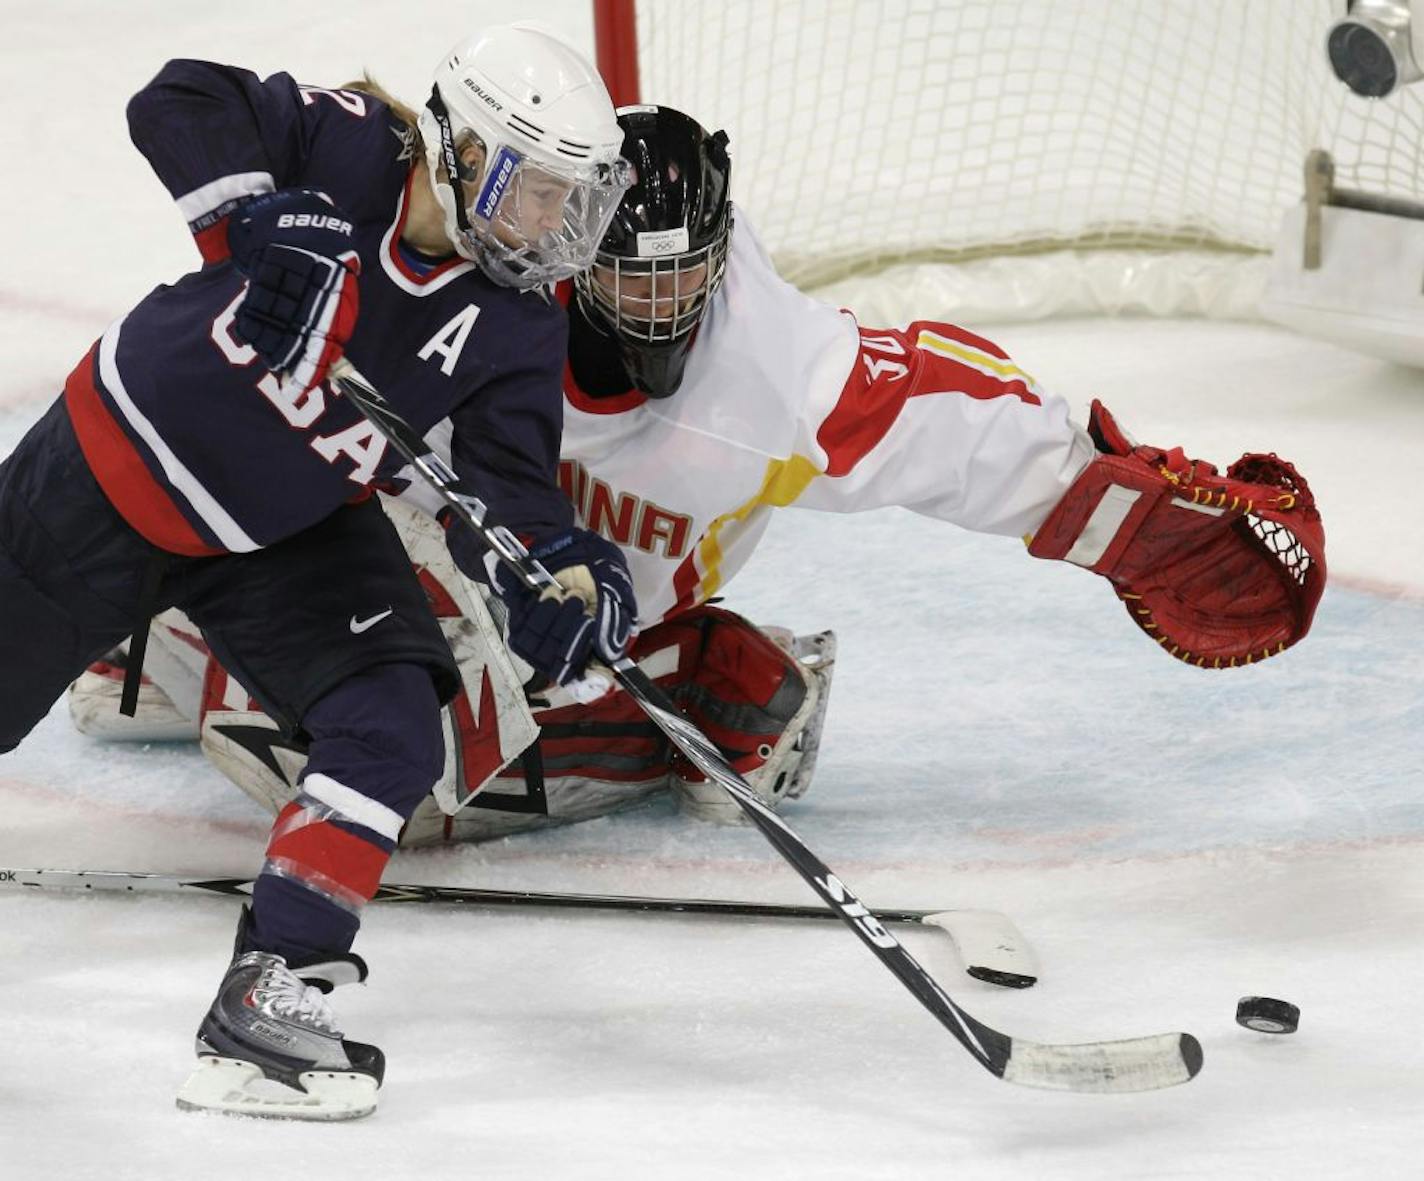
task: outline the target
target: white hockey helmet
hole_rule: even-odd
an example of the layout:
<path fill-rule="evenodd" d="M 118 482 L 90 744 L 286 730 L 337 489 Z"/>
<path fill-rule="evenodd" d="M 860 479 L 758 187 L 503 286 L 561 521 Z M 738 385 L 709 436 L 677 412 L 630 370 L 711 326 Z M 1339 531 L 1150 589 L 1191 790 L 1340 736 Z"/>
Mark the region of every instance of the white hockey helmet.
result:
<path fill-rule="evenodd" d="M 530 21 L 492 27 L 460 43 L 438 66 L 430 99 L 419 119 L 432 187 L 445 213 L 447 234 L 458 253 L 477 262 L 490 278 L 501 285 L 530 289 L 564 279 L 588 267 L 629 182 L 628 164 L 618 154 L 624 136 L 603 83 L 591 63 L 548 28 Z"/>

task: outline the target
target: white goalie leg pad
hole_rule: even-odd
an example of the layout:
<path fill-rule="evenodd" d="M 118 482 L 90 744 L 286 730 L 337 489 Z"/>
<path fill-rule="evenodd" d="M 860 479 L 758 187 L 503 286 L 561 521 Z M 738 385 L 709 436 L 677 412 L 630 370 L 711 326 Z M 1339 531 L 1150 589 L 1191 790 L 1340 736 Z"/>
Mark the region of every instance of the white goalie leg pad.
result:
<path fill-rule="evenodd" d="M 534 720 L 545 727 L 544 743 L 532 768 L 505 769 L 487 780 L 477 796 L 454 816 L 443 814 L 431 796 L 422 801 L 407 823 L 400 842 L 403 847 L 492 840 L 516 833 L 598 818 L 626 809 L 670 788 L 669 753 L 655 726 L 622 694 L 609 695 L 589 707 L 563 695 L 552 695 L 559 704 L 552 707 L 535 706 Z M 568 735 L 569 723 L 585 728 L 584 739 L 606 724 L 644 726 L 650 732 L 646 751 L 614 749 L 590 750 L 579 737 Z M 679 670 L 679 646 L 674 643 L 640 654 L 637 667 L 652 679 L 673 677 Z"/>
<path fill-rule="evenodd" d="M 297 796 L 298 780 L 307 760 L 306 750 L 283 735 L 280 727 L 249 698 L 244 688 L 213 660 L 209 669 L 200 733 L 201 748 L 209 761 L 249 796 L 274 816 Z"/>
<path fill-rule="evenodd" d="M 431 796 L 423 800 L 405 826 L 400 843 L 402 848 L 495 840 L 518 833 L 554 827 L 612 815 L 638 805 L 667 790 L 670 776 L 665 774 L 644 781 L 604 780 L 581 776 L 559 776 L 544 780 L 544 810 L 504 810 L 494 804 L 528 797 L 526 792 L 515 793 L 503 790 L 507 782 L 520 789 L 524 784 L 496 778 L 474 802 L 452 817 L 443 813 Z"/>
<path fill-rule="evenodd" d="M 498 632 L 478 593 L 473 595 L 469 615 L 441 621 L 464 686 L 464 694 L 444 710 L 446 753 L 444 768 L 433 789 L 433 797 L 446 815 L 456 815 L 506 766 L 532 744 L 540 733 Z"/>
<path fill-rule="evenodd" d="M 203 674 L 208 652 L 195 625 L 181 612 L 172 608 L 152 620 L 134 716 L 119 713 L 129 646 L 127 640 L 110 655 L 90 666 L 69 688 L 68 705 L 73 724 L 80 733 L 105 740 L 138 742 L 194 740 L 199 737 L 199 714 Z"/>
<path fill-rule="evenodd" d="M 800 798 L 808 791 L 817 759 L 835 661 L 836 637 L 832 630 L 795 637 L 787 628 L 767 627 L 760 630 L 791 655 L 806 684 L 807 693 L 799 709 L 759 767 L 742 775 L 746 782 L 771 809 L 778 809 L 783 800 Z M 674 776 L 674 789 L 682 812 L 701 820 L 725 824 L 749 824 L 744 812 L 728 793 L 711 781 L 693 781 Z"/>
<path fill-rule="evenodd" d="M 382 502 L 428 592 L 437 587 L 445 601 L 436 603 L 436 614 L 454 655 L 464 688 L 464 695 L 445 710 L 446 756 L 444 769 L 432 792 L 441 812 L 456 815 L 496 773 L 517 757 L 537 738 L 539 730 L 526 701 L 521 678 L 506 648 L 501 630 L 492 617 L 482 590 L 459 571 L 449 553 L 443 528 L 418 508 L 402 500 L 386 497 Z"/>
<path fill-rule="evenodd" d="M 208 657 L 208 649 L 200 630 L 180 609 L 172 608 L 159 614 L 151 623 L 148 646 L 145 654 L 143 673 L 165 692 L 176 711 L 195 726 L 191 737 L 196 737 L 196 725 L 200 712 L 202 688 Z"/>
<path fill-rule="evenodd" d="M 460 574 L 449 555 L 441 526 L 404 502 L 382 498 L 425 589 L 459 668 L 464 693 L 443 710 L 442 721 L 446 755 L 440 778 L 405 827 L 402 845 L 447 841 L 445 815 L 459 812 L 498 772 L 533 742 L 539 730 L 525 701 L 522 686 L 479 589 Z M 202 715 L 201 741 L 208 758 L 248 795 L 274 815 L 295 797 L 306 756 L 215 662 L 209 668 Z"/>
<path fill-rule="evenodd" d="M 179 1109 L 266 1118 L 332 1122 L 356 1119 L 373 1113 L 377 1104 L 378 1084 L 371 1075 L 352 1071 L 307 1071 L 298 1076 L 303 1089 L 299 1091 L 265 1076 L 259 1067 L 248 1061 L 218 1056 L 204 1056 L 180 1089 L 176 1102 Z"/>

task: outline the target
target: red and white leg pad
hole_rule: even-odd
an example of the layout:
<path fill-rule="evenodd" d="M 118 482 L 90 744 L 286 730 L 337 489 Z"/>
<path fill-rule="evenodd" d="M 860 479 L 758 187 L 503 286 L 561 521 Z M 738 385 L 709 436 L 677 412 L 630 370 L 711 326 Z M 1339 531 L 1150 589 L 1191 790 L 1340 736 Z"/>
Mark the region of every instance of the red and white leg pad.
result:
<path fill-rule="evenodd" d="M 800 798 L 808 790 L 816 761 L 835 662 L 836 638 L 831 630 L 797 637 L 787 629 L 771 627 L 760 631 L 744 620 L 736 619 L 743 632 L 733 642 L 745 651 L 737 653 L 731 678 L 726 678 L 727 668 L 709 670 L 705 678 L 733 695 L 726 703 L 733 704 L 737 692 L 754 696 L 758 693 L 741 664 L 748 659 L 763 661 L 763 669 L 781 667 L 786 683 L 777 691 L 783 694 L 799 685 L 804 695 L 779 735 L 762 735 L 750 753 L 731 760 L 734 767 L 768 807 L 778 808 L 783 800 Z M 726 791 L 705 779 L 692 765 L 678 758 L 673 785 L 682 812 L 702 820 L 734 824 L 748 822 L 741 808 Z M 732 746 L 731 736 L 707 718 L 699 719 L 695 708 L 688 711 L 725 750 Z M 756 640 L 772 642 L 783 656 L 773 664 L 764 652 L 756 652 Z"/>
<path fill-rule="evenodd" d="M 500 769 L 532 743 L 539 730 L 525 701 L 522 685 L 481 595 L 455 567 L 438 524 L 405 502 L 386 499 L 383 505 L 400 534 L 459 667 L 463 689 L 444 711 L 445 765 L 431 797 L 422 802 L 408 826 L 432 838 L 446 829 L 445 817 L 461 810 Z M 215 660 L 208 667 L 203 692 L 201 735 L 204 752 L 240 788 L 274 814 L 295 798 L 297 780 L 306 761 L 305 751 L 282 736 L 277 726 Z"/>
<path fill-rule="evenodd" d="M 632 654 L 643 671 L 685 708 L 771 806 L 805 793 L 813 769 L 834 661 L 834 635 L 828 633 L 796 638 L 782 628 L 766 633 L 730 612 L 703 606 L 640 634 Z M 534 713 L 542 729 L 536 752 L 496 775 L 458 816 L 442 816 L 427 799 L 407 824 L 402 845 L 488 840 L 511 833 L 608 815 L 672 788 L 686 812 L 704 819 L 736 823 L 741 813 L 721 789 L 699 781 L 653 723 L 625 693 L 616 692 L 588 705 L 570 703 Z"/>
<path fill-rule="evenodd" d="M 121 714 L 119 708 L 127 666 L 128 641 L 91 666 L 69 687 L 68 706 L 75 729 L 87 736 L 108 740 L 138 742 L 191 740 L 198 737 L 201 688 L 208 651 L 195 625 L 179 610 L 166 611 L 152 621 L 134 717 Z"/>

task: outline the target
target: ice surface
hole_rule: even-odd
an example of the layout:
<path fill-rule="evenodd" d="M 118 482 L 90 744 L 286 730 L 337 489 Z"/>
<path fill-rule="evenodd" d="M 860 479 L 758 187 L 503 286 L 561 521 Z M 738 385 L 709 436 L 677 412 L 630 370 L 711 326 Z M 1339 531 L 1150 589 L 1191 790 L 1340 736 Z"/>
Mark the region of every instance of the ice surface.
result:
<path fill-rule="evenodd" d="M 849 934 L 830 924 L 373 907 L 360 941 L 373 981 L 336 999 L 352 1035 L 382 1044 L 392 1061 L 379 1113 L 361 1125 L 308 1127 L 180 1115 L 171 1099 L 189 1064 L 192 1033 L 223 967 L 236 914 L 223 901 L 0 895 L 0 1179 L 45 1179 L 445 1178 L 1333 1178 L 1414 1176 L 1424 1139 L 1424 1035 L 1416 997 L 1424 970 L 1424 692 L 1424 549 L 1419 542 L 1417 475 L 1424 467 L 1424 376 L 1258 326 L 1116 321 L 985 328 L 1027 368 L 1080 409 L 1100 395 L 1139 437 L 1224 461 L 1247 449 L 1275 450 L 1300 464 L 1326 513 L 1332 581 L 1309 640 L 1277 661 L 1227 674 L 1194 670 L 1154 652 L 1101 581 L 1068 566 L 1030 561 L 1015 541 L 970 536 L 899 511 L 846 519 L 785 512 L 728 603 L 761 621 L 840 632 L 840 657 L 816 786 L 787 816 L 813 848 L 871 905 L 992 908 L 1009 914 L 1037 949 L 1044 977 L 1033 991 L 1002 992 L 963 977 L 942 934 L 909 932 L 911 949 L 976 1016 L 1011 1033 L 1052 1042 L 1192 1030 L 1206 1047 L 1203 1075 L 1176 1091 L 1120 1098 L 1037 1093 L 1000 1083 L 978 1067 Z M 20 403 L 54 387 L 113 313 L 191 260 L 187 235 L 123 133 L 122 100 L 170 54 L 191 53 L 340 82 L 366 64 L 400 94 L 420 95 L 427 67 L 455 35 L 448 4 L 383 5 L 254 3 L 212 12 L 170 2 L 21 6 L 11 1 L 0 56 L 8 81 L 0 148 L 11 163 L 0 282 L 1 402 Z M 267 821 L 188 748 L 101 746 L 73 735 L 60 709 L 0 769 L 0 864 L 249 875 L 258 866 Z M 661 803 L 620 817 L 480 847 L 397 855 L 389 881 L 809 901 L 811 894 L 753 830 L 696 826 Z M 1237 997 L 1275 995 L 1302 1006 L 1299 1034 L 1253 1035 L 1232 1023 Z M 583 3 L 530 6 L 586 37 Z"/>

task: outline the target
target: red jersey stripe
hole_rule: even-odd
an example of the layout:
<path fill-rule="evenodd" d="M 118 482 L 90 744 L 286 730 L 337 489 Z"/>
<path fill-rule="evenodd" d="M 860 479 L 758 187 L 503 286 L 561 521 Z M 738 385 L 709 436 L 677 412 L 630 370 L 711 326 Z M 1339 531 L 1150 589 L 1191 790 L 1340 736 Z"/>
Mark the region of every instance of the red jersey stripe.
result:
<path fill-rule="evenodd" d="M 586 413 L 605 415 L 622 413 L 642 405 L 649 399 L 635 387 L 622 394 L 595 398 L 585 393 L 578 385 L 573 375 L 571 366 L 566 360 L 563 373 L 563 386 L 566 399 L 574 408 Z"/>
<path fill-rule="evenodd" d="M 981 401 L 1010 396 L 1033 405 L 1041 404 L 1028 378 L 992 343 L 954 326 L 916 322 L 902 330 L 860 329 L 863 346 L 836 405 L 821 425 L 816 440 L 828 457 L 827 476 L 845 476 L 878 445 L 894 425 L 909 399 L 926 395 L 967 396 Z"/>
<path fill-rule="evenodd" d="M 141 456 L 103 402 L 95 382 L 96 343 L 65 382 L 65 404 L 85 459 L 104 493 L 126 522 L 148 542 L 169 552 L 186 556 L 211 556 L 226 552 L 205 542 L 148 469 Z"/>
<path fill-rule="evenodd" d="M 664 621 L 670 619 L 697 604 L 698 591 L 701 585 L 702 575 L 698 567 L 698 559 L 703 538 L 699 538 L 691 548 L 687 556 L 674 573 L 673 588 L 677 596 L 675 603 L 663 616 Z"/>
<path fill-rule="evenodd" d="M 456 267 L 467 265 L 468 260 L 457 254 L 452 256 L 424 271 L 412 267 L 403 256 L 399 247 L 408 215 L 410 192 L 418 171 L 424 176 L 424 171 L 413 168 L 407 178 L 403 191 L 394 232 L 389 235 L 388 258 L 397 270 L 411 283 L 417 286 L 424 286 L 434 282 Z"/>
<path fill-rule="evenodd" d="M 214 224 L 194 234 L 194 239 L 205 264 L 217 264 L 231 257 L 227 238 L 228 218 L 224 217 Z"/>

